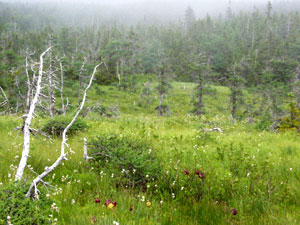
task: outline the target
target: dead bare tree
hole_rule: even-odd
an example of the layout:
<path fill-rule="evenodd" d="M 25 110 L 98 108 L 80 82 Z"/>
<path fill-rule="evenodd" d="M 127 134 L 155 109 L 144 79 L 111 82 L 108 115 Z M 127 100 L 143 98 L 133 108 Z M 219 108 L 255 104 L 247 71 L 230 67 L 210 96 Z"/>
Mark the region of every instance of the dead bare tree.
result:
<path fill-rule="evenodd" d="M 1 93 L 4 99 L 4 100 L 0 102 L 0 108 L 5 107 L 3 106 L 7 105 L 7 108 L 3 111 L 6 112 L 10 107 L 10 103 L 4 91 L 0 85 L 0 87 Z"/>
<path fill-rule="evenodd" d="M 65 150 L 65 146 L 69 147 L 68 146 L 67 141 L 67 137 L 66 135 L 68 131 L 73 124 L 75 122 L 83 108 L 86 100 L 87 92 L 91 86 L 97 69 L 102 63 L 101 63 L 96 66 L 95 67 L 91 77 L 89 83 L 84 92 L 83 98 L 81 102 L 81 104 L 78 110 L 72 120 L 64 130 L 63 133 L 62 138 L 61 149 L 61 153 L 59 157 L 57 159 L 50 167 L 46 167 L 43 173 L 42 173 L 35 178 L 32 182 L 28 191 L 26 195 L 26 197 L 30 197 L 32 198 L 36 196 L 37 197 L 38 197 L 38 193 L 37 184 L 39 183 L 48 184 L 42 180 L 53 171 L 55 170 L 55 168 L 59 166 L 63 160 L 67 160 L 66 156 L 69 154 Z"/>
<path fill-rule="evenodd" d="M 84 161 L 88 162 L 89 159 L 93 159 L 93 157 L 89 157 L 88 155 L 87 148 L 87 139 L 86 138 L 82 139 L 84 140 L 84 150 L 83 157 Z"/>
<path fill-rule="evenodd" d="M 57 111 L 62 111 L 60 112 L 64 115 L 66 115 L 66 112 L 69 105 L 69 101 L 67 97 L 66 100 L 66 104 L 65 106 L 65 101 L 63 92 L 64 86 L 64 73 L 62 61 L 61 59 L 57 59 L 58 63 L 59 61 L 60 71 L 60 86 L 59 88 L 60 94 L 62 109 Z"/>
<path fill-rule="evenodd" d="M 16 173 L 15 178 L 16 181 L 20 181 L 22 178 L 24 171 L 25 168 L 27 164 L 27 160 L 29 156 L 30 144 L 30 127 L 34 114 L 35 109 L 39 98 L 42 86 L 43 66 L 44 59 L 43 58 L 47 52 L 52 48 L 50 47 L 40 55 L 40 59 L 39 72 L 38 78 L 36 86 L 36 90 L 35 95 L 31 103 L 28 113 L 23 117 L 25 118 L 23 130 L 23 134 L 24 138 L 23 143 L 23 149 L 21 159 Z"/>
<path fill-rule="evenodd" d="M 83 74 L 86 61 L 86 58 L 84 58 L 84 60 L 80 69 L 78 79 L 79 83 L 78 90 L 78 106 L 80 105 L 81 101 L 81 93 L 83 85 L 83 76 L 82 78 Z"/>
<path fill-rule="evenodd" d="M 49 54 L 50 61 L 49 63 L 48 80 L 48 90 L 49 94 L 48 98 L 49 104 L 49 109 L 50 117 L 53 117 L 55 113 L 55 104 L 54 87 L 54 71 L 52 71 L 52 52 L 50 49 Z"/>

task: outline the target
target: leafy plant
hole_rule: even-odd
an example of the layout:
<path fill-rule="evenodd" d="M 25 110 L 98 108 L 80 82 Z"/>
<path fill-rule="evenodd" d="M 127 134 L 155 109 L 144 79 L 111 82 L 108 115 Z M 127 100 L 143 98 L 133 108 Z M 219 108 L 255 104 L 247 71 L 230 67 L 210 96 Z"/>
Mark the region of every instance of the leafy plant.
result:
<path fill-rule="evenodd" d="M 29 225 L 44 224 L 48 224 L 51 222 L 51 218 L 49 222 L 49 215 L 52 215 L 53 213 L 51 210 L 51 201 L 46 198 L 45 195 L 40 195 L 38 200 L 33 200 L 25 197 L 26 191 L 28 190 L 27 185 L 23 185 L 19 183 L 12 183 L 7 186 L 0 188 L 0 224 L 9 224 L 8 221 L 12 224 L 17 225 Z"/>
<path fill-rule="evenodd" d="M 145 187 L 148 178 L 150 177 L 154 179 L 157 179 L 161 173 L 160 164 L 157 158 L 150 145 L 142 140 L 135 139 L 131 137 L 114 134 L 107 134 L 98 137 L 89 142 L 89 146 L 95 161 L 96 166 L 101 170 L 103 167 L 109 169 L 109 171 L 114 173 L 116 179 L 119 179 L 120 184 L 124 185 L 135 186 L 140 186 Z"/>
<path fill-rule="evenodd" d="M 43 126 L 42 131 L 54 136 L 61 136 L 63 132 L 67 125 L 71 122 L 71 118 L 63 116 L 57 116 L 47 121 L 45 125 Z M 69 130 L 68 133 L 68 135 L 73 135 L 77 132 L 81 130 L 85 130 L 88 127 L 85 121 L 80 118 L 78 118 L 73 124 Z"/>

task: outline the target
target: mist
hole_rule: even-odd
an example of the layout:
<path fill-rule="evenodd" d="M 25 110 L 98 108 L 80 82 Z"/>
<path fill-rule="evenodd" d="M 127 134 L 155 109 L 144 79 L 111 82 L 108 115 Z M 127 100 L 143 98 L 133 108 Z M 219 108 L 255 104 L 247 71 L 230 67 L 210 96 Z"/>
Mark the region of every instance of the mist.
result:
<path fill-rule="evenodd" d="M 183 1 L 179 0 L 5 0 L 1 1 L 18 7 L 23 14 L 28 10 L 34 9 L 34 11 L 38 10 L 46 14 L 55 14 L 54 19 L 58 24 L 63 23 L 67 25 L 78 24 L 89 24 L 101 21 L 102 23 L 121 22 L 131 24 L 135 24 L 140 22 L 147 23 L 167 22 L 176 21 L 182 21 L 184 18 L 185 9 L 189 6 L 194 10 L 196 19 L 200 19 L 208 15 L 215 17 L 225 14 L 229 5 L 234 13 L 245 12 L 249 12 L 253 11 L 254 7 L 260 9 L 261 11 L 265 10 L 268 0 L 232 0 L 230 4 L 228 0 L 187 0 Z M 278 9 L 282 11 L 300 10 L 300 2 L 293 0 L 273 0 L 272 3 L 274 11 Z"/>

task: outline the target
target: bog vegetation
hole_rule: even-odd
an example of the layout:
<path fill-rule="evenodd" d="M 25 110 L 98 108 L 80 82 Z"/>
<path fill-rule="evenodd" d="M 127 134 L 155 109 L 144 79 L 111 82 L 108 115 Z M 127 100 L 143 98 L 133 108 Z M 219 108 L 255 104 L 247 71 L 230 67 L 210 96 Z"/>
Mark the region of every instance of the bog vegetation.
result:
<path fill-rule="evenodd" d="M 271 9 L 273 4 L 269 3 L 263 12 L 255 8 L 252 13 L 234 13 L 229 6 L 225 16 L 197 19 L 191 7 L 186 10 L 184 23 L 160 24 L 139 24 L 135 26 L 97 23 L 92 26 L 60 26 L 51 23 L 52 13 L 38 16 L 49 19 L 49 23 L 39 24 L 31 16 L 37 12 L 29 6 L 24 10 L 9 4 L 0 4 L 0 133 L 0 224 L 222 224 L 300 224 L 300 194 L 300 138 L 300 69 L 299 62 L 300 40 L 300 16 L 298 12 L 282 13 Z M 27 158 L 24 173 L 19 176 L 20 159 Z M 24 156 L 25 142 L 29 136 L 29 154 Z"/>

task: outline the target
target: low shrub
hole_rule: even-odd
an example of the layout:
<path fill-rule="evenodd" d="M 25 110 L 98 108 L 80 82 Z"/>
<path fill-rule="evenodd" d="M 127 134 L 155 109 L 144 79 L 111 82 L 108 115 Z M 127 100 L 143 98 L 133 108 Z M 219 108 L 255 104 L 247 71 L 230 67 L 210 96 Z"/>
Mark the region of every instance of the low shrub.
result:
<path fill-rule="evenodd" d="M 292 102 L 289 105 L 289 115 L 284 117 L 280 119 L 280 125 L 279 127 L 280 131 L 292 130 L 296 130 L 296 131 L 300 132 L 300 110 L 296 104 Z"/>
<path fill-rule="evenodd" d="M 106 167 L 108 171 L 113 172 L 114 176 L 119 182 L 119 184 L 133 187 L 137 186 L 145 188 L 145 186 L 149 177 L 154 180 L 158 178 L 161 172 L 159 160 L 157 158 L 154 151 L 152 151 L 150 145 L 142 140 L 139 140 L 131 137 L 114 134 L 108 134 L 97 137 L 89 142 L 89 148 L 91 149 L 91 153 L 95 160 L 95 166 L 101 170 Z"/>
<path fill-rule="evenodd" d="M 102 117 L 106 117 L 110 118 L 113 117 L 117 117 L 119 114 L 119 107 L 120 106 L 116 105 L 110 107 L 106 107 L 98 103 L 90 107 L 86 108 L 85 112 L 83 114 L 87 115 L 89 112 L 93 112 Z"/>
<path fill-rule="evenodd" d="M 44 197 L 46 195 L 40 195 L 38 201 L 29 199 L 31 198 L 26 198 L 25 195 L 28 189 L 27 185 L 22 185 L 18 183 L 12 183 L 7 186 L 2 187 L 0 190 L 0 224 L 28 225 L 45 224 L 51 224 L 53 218 L 50 218 L 49 215 L 53 215 L 51 208 L 52 202 Z"/>
<path fill-rule="evenodd" d="M 68 117 L 62 116 L 57 116 L 47 121 L 47 123 L 42 127 L 42 131 L 50 135 L 57 136 L 62 136 L 62 134 L 64 130 L 71 121 L 73 119 Z M 68 135 L 73 135 L 77 132 L 81 130 L 85 130 L 88 127 L 85 121 L 80 118 L 77 118 L 77 119 L 71 127 L 68 132 Z"/>

